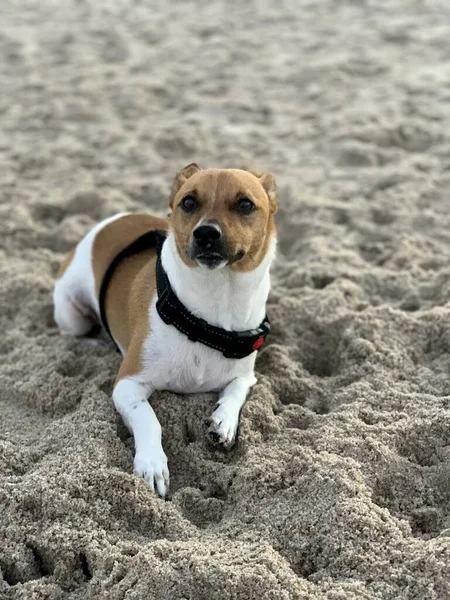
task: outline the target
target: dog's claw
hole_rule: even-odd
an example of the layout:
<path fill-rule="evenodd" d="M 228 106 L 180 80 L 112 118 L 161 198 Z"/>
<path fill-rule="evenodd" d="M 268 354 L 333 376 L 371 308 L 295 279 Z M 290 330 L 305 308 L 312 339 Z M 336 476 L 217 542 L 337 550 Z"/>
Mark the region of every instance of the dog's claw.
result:
<path fill-rule="evenodd" d="M 208 435 L 210 439 L 211 442 L 215 445 L 219 444 L 221 440 L 219 435 L 216 431 L 210 430 L 208 430 Z"/>
<path fill-rule="evenodd" d="M 211 441 L 214 445 L 219 445 L 228 450 L 233 446 L 235 442 L 238 424 L 238 416 L 227 410 L 224 406 L 219 404 L 215 410 L 206 422 L 209 425 L 208 434 Z"/>
<path fill-rule="evenodd" d="M 152 449 L 146 452 L 137 452 L 134 461 L 134 473 L 142 477 L 147 483 L 151 489 L 155 491 L 164 499 L 168 492 L 170 483 L 169 476 L 169 472 L 167 466 L 167 458 L 161 447 L 156 449 Z"/>

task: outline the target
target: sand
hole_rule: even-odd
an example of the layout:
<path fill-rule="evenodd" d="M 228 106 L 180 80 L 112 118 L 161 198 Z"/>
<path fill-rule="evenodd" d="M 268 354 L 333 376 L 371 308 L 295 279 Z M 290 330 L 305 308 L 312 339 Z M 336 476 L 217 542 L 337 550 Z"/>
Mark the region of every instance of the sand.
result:
<path fill-rule="evenodd" d="M 447 1 L 404 0 L 347 2 L 182 2 L 8 0 L 0 6 L 0 398 L 1 472 L 0 599 L 15 599 L 218 599 L 441 600 L 450 598 L 450 9 Z M 269 306 L 274 333 L 257 361 L 258 381 L 243 412 L 238 445 L 228 454 L 209 446 L 204 423 L 215 401 L 214 395 L 155 394 L 151 402 L 163 426 L 163 440 L 171 472 L 171 499 L 163 502 L 132 474 L 133 443 L 109 399 L 120 358 L 104 335 L 89 339 L 61 338 L 53 322 L 51 292 L 59 261 L 94 223 L 121 210 L 167 212 L 167 196 L 175 171 L 193 160 L 202 165 L 272 170 L 279 184 L 279 249 Z"/>

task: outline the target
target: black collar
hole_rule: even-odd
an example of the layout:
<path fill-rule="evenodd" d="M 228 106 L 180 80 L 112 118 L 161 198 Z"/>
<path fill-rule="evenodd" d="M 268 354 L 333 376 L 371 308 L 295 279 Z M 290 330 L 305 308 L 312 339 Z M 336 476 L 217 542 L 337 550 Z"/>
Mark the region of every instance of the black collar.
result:
<path fill-rule="evenodd" d="M 119 262 L 125 257 L 150 248 L 156 248 L 158 256 L 156 267 L 156 276 L 158 300 L 156 306 L 159 315 L 166 324 L 171 325 L 187 336 L 190 341 L 197 342 L 219 351 L 227 358 L 241 359 L 251 354 L 263 346 L 270 329 L 270 325 L 267 315 L 258 328 L 242 331 L 230 331 L 211 325 L 204 320 L 193 315 L 182 303 L 173 290 L 161 262 L 161 250 L 166 237 L 166 231 L 149 231 L 141 236 L 115 257 L 106 272 L 100 288 L 99 303 L 101 320 L 108 334 L 112 337 L 106 318 L 105 309 L 105 302 L 108 285 Z"/>

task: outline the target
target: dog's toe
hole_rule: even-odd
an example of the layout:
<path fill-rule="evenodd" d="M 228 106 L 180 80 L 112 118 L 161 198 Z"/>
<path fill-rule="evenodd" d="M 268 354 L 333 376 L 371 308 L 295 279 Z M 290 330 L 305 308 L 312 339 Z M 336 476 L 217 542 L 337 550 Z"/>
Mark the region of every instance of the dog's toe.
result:
<path fill-rule="evenodd" d="M 212 443 L 216 445 L 220 445 L 226 449 L 231 448 L 235 442 L 238 425 L 238 416 L 219 405 L 217 409 L 212 414 L 208 421 L 209 427 L 208 433 Z"/>
<path fill-rule="evenodd" d="M 210 429 L 208 431 L 208 435 L 210 440 L 212 444 L 217 445 L 219 445 L 221 441 L 219 434 L 215 431 Z"/>
<path fill-rule="evenodd" d="M 134 473 L 144 478 L 148 485 L 154 490 L 164 499 L 169 489 L 169 473 L 167 465 L 167 458 L 161 447 L 144 452 L 137 452 L 134 461 Z"/>

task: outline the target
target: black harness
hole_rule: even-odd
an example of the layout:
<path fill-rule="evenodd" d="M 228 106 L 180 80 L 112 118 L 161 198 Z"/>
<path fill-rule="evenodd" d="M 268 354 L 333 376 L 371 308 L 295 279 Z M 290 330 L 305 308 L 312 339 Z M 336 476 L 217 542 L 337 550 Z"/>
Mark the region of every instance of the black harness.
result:
<path fill-rule="evenodd" d="M 122 259 L 129 256 L 145 250 L 154 248 L 157 252 L 156 277 L 158 299 L 156 303 L 158 314 L 165 323 L 173 326 L 186 336 L 193 342 L 198 342 L 219 351 L 227 358 L 242 359 L 262 347 L 270 329 L 270 325 L 267 315 L 257 329 L 241 331 L 230 331 L 210 325 L 205 320 L 195 316 L 184 306 L 173 290 L 161 262 L 161 250 L 167 234 L 163 231 L 153 230 L 145 233 L 124 249 L 114 258 L 105 273 L 100 287 L 99 300 L 100 315 L 102 323 L 109 336 L 113 339 L 106 317 L 105 302 L 108 286 L 116 268 Z"/>

